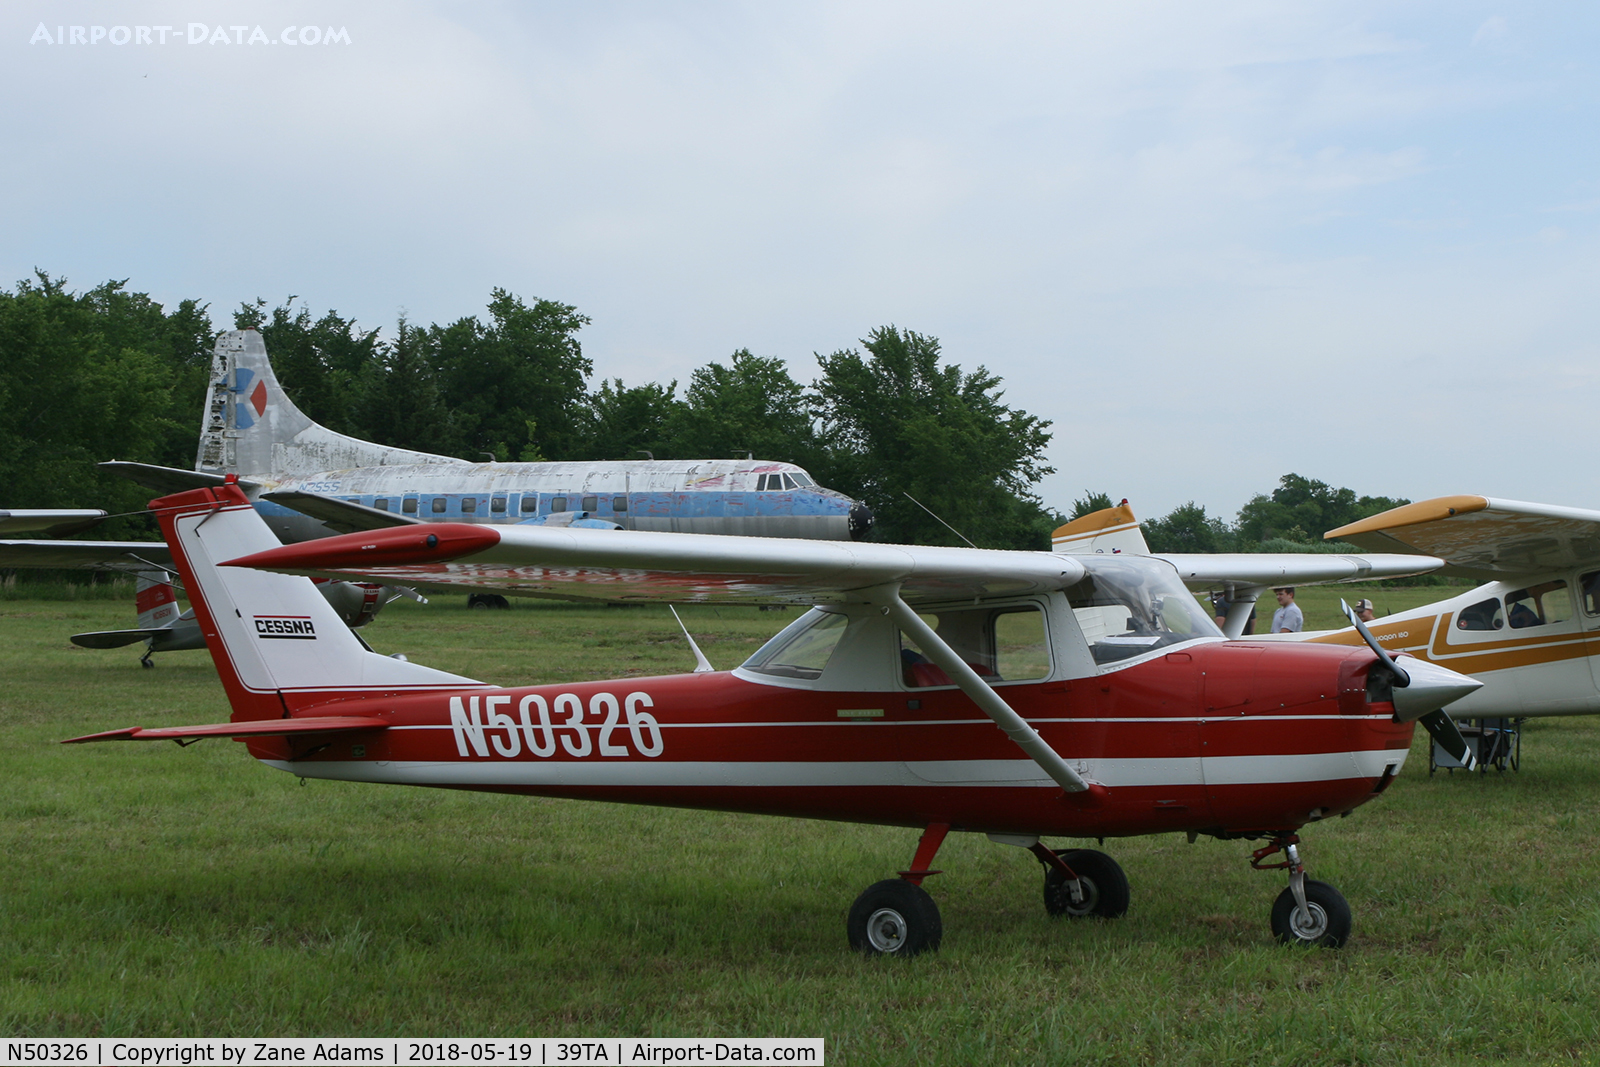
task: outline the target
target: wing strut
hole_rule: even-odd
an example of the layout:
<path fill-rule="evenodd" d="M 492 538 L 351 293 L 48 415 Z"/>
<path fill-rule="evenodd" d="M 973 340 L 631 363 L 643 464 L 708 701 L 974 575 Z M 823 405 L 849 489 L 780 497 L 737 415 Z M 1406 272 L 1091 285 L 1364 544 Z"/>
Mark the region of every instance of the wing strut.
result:
<path fill-rule="evenodd" d="M 1083 778 L 947 644 L 900 598 L 898 584 L 879 588 L 868 593 L 872 600 L 883 605 L 890 616 L 974 703 L 982 710 L 1033 760 L 1068 793 L 1080 794 L 1091 790 L 1091 785 Z"/>

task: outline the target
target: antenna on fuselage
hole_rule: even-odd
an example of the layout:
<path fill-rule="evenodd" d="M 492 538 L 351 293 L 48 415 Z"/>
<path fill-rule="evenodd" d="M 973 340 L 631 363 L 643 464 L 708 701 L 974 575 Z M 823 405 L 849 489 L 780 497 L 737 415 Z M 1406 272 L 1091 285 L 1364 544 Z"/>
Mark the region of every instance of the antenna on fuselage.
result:
<path fill-rule="evenodd" d="M 693 673 L 715 672 L 715 668 L 711 665 L 695 642 L 673 606 L 669 604 L 669 609 L 678 623 L 696 659 L 697 665 Z"/>
<path fill-rule="evenodd" d="M 656 460 L 652 450 L 638 450 L 638 454 L 645 457 L 652 462 Z"/>
<path fill-rule="evenodd" d="M 963 534 L 906 491 L 902 491 L 904 495 L 938 521 L 971 547 L 976 548 L 978 547 Z"/>

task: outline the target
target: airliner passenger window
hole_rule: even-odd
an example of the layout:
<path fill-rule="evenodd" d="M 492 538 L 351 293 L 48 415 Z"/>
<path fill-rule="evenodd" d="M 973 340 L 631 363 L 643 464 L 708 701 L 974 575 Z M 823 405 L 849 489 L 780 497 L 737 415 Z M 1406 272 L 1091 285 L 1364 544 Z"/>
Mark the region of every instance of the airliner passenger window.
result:
<path fill-rule="evenodd" d="M 529 514 L 537 512 L 538 508 L 538 495 L 530 492 L 522 495 L 520 502 L 520 512 L 524 514 Z"/>
<path fill-rule="evenodd" d="M 1456 625 L 1458 629 L 1472 631 L 1485 631 L 1501 629 L 1504 625 L 1504 618 L 1498 598 L 1491 598 L 1460 610 Z"/>
<path fill-rule="evenodd" d="M 406 514 L 415 514 L 418 509 L 418 501 L 416 497 L 402 499 L 402 512 Z"/>
<path fill-rule="evenodd" d="M 564 496 L 557 496 L 552 498 L 550 508 L 552 513 L 566 512 L 567 508 L 567 498 Z"/>
<path fill-rule="evenodd" d="M 626 513 L 628 510 L 628 497 L 624 495 L 618 495 L 613 498 L 612 505 L 613 511 L 617 513 Z"/>
<path fill-rule="evenodd" d="M 464 497 L 461 502 L 461 510 L 463 514 L 471 514 L 476 511 L 477 499 L 470 497 Z"/>
<path fill-rule="evenodd" d="M 598 506 L 598 497 L 593 495 L 582 496 L 581 510 L 591 512 L 597 510 Z"/>
<path fill-rule="evenodd" d="M 1564 621 L 1572 616 L 1571 599 L 1564 581 L 1555 580 L 1506 594 L 1507 618 L 1512 628 L 1525 628 L 1551 624 Z"/>
<path fill-rule="evenodd" d="M 434 497 L 431 502 L 431 509 L 434 514 L 442 514 L 446 512 L 447 508 L 447 499 L 443 497 Z"/>
<path fill-rule="evenodd" d="M 387 511 L 389 510 L 389 500 L 386 498 L 380 497 L 375 499 L 373 506 L 378 510 Z"/>
<path fill-rule="evenodd" d="M 501 496 L 497 496 L 491 499 L 491 511 L 495 513 L 504 513 L 507 508 L 507 501 L 505 497 Z"/>

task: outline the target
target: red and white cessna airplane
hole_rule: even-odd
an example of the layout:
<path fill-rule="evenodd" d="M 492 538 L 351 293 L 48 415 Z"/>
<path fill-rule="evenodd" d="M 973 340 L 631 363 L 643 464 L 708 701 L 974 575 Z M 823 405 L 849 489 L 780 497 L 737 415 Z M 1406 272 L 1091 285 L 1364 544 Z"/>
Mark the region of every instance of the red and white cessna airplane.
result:
<path fill-rule="evenodd" d="M 194 727 L 116 730 L 72 741 L 240 738 L 263 763 L 301 776 L 765 813 L 924 829 L 908 869 L 865 890 L 848 913 L 848 941 L 861 952 L 911 955 L 939 945 L 939 909 L 921 886 L 948 831 L 976 832 L 1031 851 L 1045 867 L 1044 904 L 1052 916 L 1120 916 L 1130 904 L 1125 873 L 1101 851 L 1047 848 L 1040 837 L 1116 837 L 1175 831 L 1261 841 L 1251 865 L 1287 869 L 1290 881 L 1271 909 L 1271 928 L 1283 942 L 1337 946 L 1350 934 L 1350 907 L 1332 886 L 1306 879 L 1296 834 L 1305 823 L 1348 812 L 1383 793 L 1405 763 L 1416 720 L 1431 713 L 1477 687 L 1476 681 L 1424 661 L 1394 662 L 1363 648 L 1226 641 L 1168 563 L 1142 558 L 560 528 L 439 524 L 364 532 L 283 547 L 234 484 L 172 494 L 153 503 L 233 708 L 232 722 Z M 813 607 L 733 671 L 505 689 L 367 651 L 307 579 L 293 574 L 460 585 L 609 600 L 809 603 Z"/>

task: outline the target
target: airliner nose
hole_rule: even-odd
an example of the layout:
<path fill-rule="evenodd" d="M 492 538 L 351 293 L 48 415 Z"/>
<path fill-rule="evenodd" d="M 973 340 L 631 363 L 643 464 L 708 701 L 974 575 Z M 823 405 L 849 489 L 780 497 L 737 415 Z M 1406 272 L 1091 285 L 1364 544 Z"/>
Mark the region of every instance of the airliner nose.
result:
<path fill-rule="evenodd" d="M 1482 683 L 1475 679 L 1436 664 L 1406 656 L 1398 664 L 1409 678 L 1409 683 L 1402 687 L 1397 684 L 1392 691 L 1396 720 L 1402 722 L 1414 721 L 1472 693 L 1482 687 Z"/>
<path fill-rule="evenodd" d="M 864 540 L 871 532 L 874 521 L 873 513 L 865 504 L 856 503 L 851 506 L 848 518 L 848 531 L 851 540 L 856 541 Z"/>

